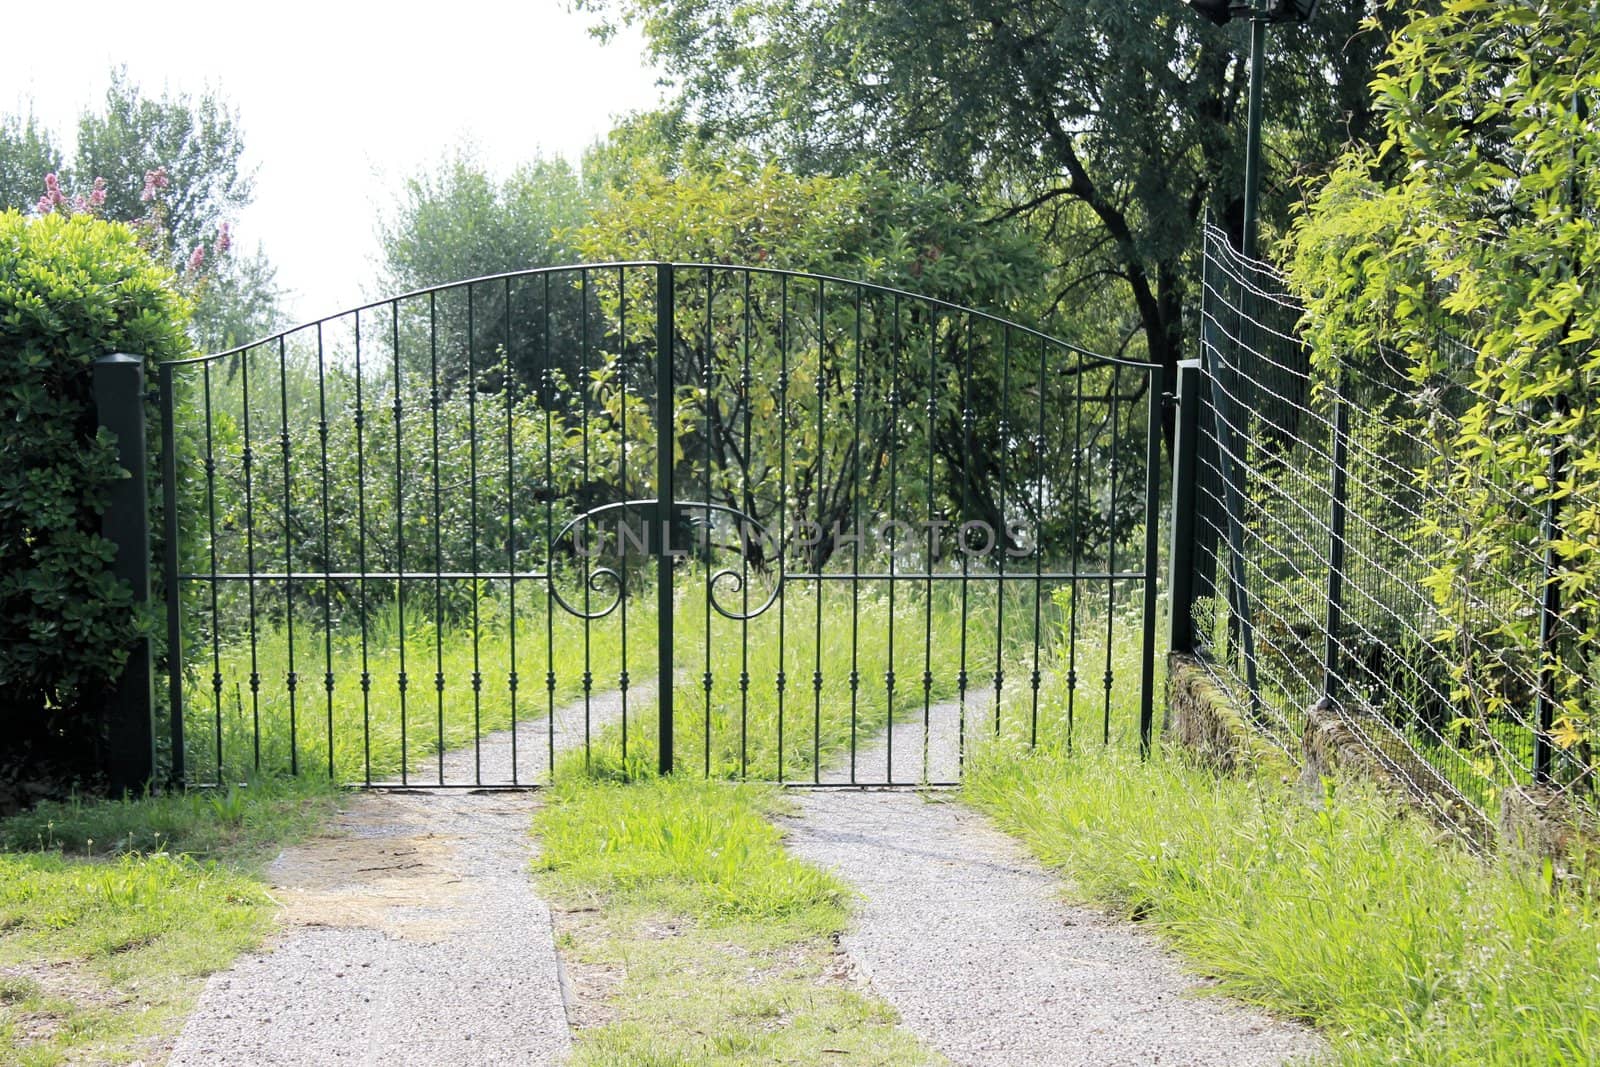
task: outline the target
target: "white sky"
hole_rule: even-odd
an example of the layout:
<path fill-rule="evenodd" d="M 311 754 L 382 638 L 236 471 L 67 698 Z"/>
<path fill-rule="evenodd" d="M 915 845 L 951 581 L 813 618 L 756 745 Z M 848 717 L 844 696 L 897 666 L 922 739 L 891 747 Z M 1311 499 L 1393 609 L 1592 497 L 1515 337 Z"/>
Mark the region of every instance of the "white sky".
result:
<path fill-rule="evenodd" d="M 68 145 L 80 111 L 102 103 L 111 67 L 122 64 L 145 93 L 218 91 L 238 112 L 248 165 L 256 166 L 255 204 L 234 226 L 237 240 L 252 249 L 259 240 L 278 269 L 294 322 L 340 309 L 371 295 L 377 213 L 393 203 L 402 179 L 469 140 L 483 162 L 500 175 L 539 152 L 577 160 L 583 148 L 610 129 L 613 117 L 654 105 L 659 94 L 637 35 L 629 32 L 602 46 L 586 32 L 593 16 L 568 11 L 568 0 L 479 0 L 473 3 L 380 4 L 278 0 L 251 7 L 161 0 L 122 3 L 76 2 L 12 40 L 0 70 L 0 111 L 20 111 L 28 107 Z"/>

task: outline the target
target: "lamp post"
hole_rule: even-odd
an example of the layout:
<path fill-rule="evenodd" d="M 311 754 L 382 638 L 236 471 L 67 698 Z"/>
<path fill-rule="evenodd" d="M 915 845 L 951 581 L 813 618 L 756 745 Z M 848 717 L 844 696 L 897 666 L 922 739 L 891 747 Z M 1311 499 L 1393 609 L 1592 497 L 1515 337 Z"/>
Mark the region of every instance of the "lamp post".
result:
<path fill-rule="evenodd" d="M 1257 214 L 1260 172 L 1263 70 L 1267 25 L 1276 22 L 1304 23 L 1314 15 L 1319 0 L 1187 0 L 1188 4 L 1204 17 L 1218 25 L 1224 25 L 1236 17 L 1249 18 L 1251 26 L 1243 230 L 1241 252 L 1246 257 L 1255 258 L 1257 249 Z"/>

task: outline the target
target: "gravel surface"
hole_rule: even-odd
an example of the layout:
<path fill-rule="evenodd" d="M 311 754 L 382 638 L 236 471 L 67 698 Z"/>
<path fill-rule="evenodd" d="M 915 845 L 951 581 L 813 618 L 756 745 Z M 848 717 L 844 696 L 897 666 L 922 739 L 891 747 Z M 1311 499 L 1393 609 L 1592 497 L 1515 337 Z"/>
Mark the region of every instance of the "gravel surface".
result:
<path fill-rule="evenodd" d="M 211 976 L 168 1061 L 173 1067 L 271 1065 L 534 1065 L 560 1062 L 571 1045 L 548 909 L 532 890 L 529 871 L 535 846 L 528 832 L 535 799 L 530 793 L 425 793 L 353 793 L 327 834 L 285 851 L 267 870 L 274 894 L 284 905 L 285 930 L 261 952 L 244 955 L 230 970 Z M 507 730 L 445 757 L 446 781 L 472 781 L 478 767 L 485 782 L 510 780 L 512 733 Z M 519 775 L 548 766 L 549 722 L 542 718 L 521 724 L 517 736 Z M 557 751 L 584 743 L 582 702 L 558 710 L 554 724 Z M 594 732 L 621 717 L 620 697 L 608 694 L 592 699 L 589 724 Z"/>
<path fill-rule="evenodd" d="M 1154 938 L 1130 924 L 1062 903 L 1060 882 L 1025 853 L 1021 845 L 949 796 L 924 797 L 910 792 L 797 791 L 798 817 L 785 820 L 789 846 L 797 855 L 837 872 L 863 896 L 852 931 L 842 946 L 913 1032 L 960 1065 L 1224 1065 L 1242 1067 L 1314 1059 L 1323 1047 L 1314 1033 L 1212 995 L 1197 996 L 1204 984 L 1183 971 Z M 930 763 L 954 769 L 960 709 L 944 704 L 931 715 Z M 895 757 L 921 762 L 921 717 L 896 729 Z M 858 755 L 858 765 L 885 766 L 889 746 L 883 743 Z M 974 707 L 968 706 L 967 728 L 974 726 Z"/>

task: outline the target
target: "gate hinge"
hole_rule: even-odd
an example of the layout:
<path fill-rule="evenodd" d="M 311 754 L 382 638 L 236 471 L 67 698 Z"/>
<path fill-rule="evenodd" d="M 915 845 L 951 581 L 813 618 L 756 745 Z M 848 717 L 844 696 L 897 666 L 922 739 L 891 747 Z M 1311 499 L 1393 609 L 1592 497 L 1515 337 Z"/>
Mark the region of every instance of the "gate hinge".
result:
<path fill-rule="evenodd" d="M 1178 403 L 1177 395 L 1173 392 L 1162 391 L 1160 404 L 1163 409 L 1172 409 L 1177 407 Z"/>

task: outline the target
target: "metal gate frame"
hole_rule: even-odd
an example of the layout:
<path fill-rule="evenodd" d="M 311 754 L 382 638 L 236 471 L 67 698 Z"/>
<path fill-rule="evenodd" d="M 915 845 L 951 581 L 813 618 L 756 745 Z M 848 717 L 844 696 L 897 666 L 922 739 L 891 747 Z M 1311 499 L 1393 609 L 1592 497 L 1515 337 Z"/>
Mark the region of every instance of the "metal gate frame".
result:
<path fill-rule="evenodd" d="M 1073 568 L 1045 573 L 1038 545 L 1033 573 L 1007 575 L 1002 557 L 996 588 L 1003 591 L 1007 579 L 1034 582 L 1034 658 L 1030 683 L 1034 699 L 1034 731 L 1031 743 L 1037 743 L 1040 678 L 1040 588 L 1046 582 L 1070 582 L 1072 590 L 1072 655 L 1076 656 L 1078 583 L 1104 583 L 1107 589 L 1106 656 L 1103 680 L 1106 705 L 1102 741 L 1110 741 L 1112 662 L 1109 660 L 1117 582 L 1136 582 L 1142 586 L 1138 734 L 1141 751 L 1149 751 L 1153 725 L 1153 665 L 1157 614 L 1157 539 L 1160 507 L 1161 424 L 1163 407 L 1168 398 L 1161 366 L 1092 353 L 1030 328 L 980 311 L 891 288 L 830 277 L 755 267 L 716 264 L 634 262 L 543 269 L 462 281 L 367 305 L 274 335 L 273 338 L 209 356 L 163 364 L 159 369 L 159 403 L 162 430 L 164 573 L 176 578 L 165 582 L 168 658 L 168 698 L 171 716 L 172 768 L 175 781 L 190 781 L 183 724 L 185 723 L 185 586 L 197 585 L 210 590 L 210 614 L 213 623 L 217 620 L 217 588 L 226 581 L 247 583 L 253 662 L 257 589 L 266 583 L 282 583 L 290 630 L 288 671 L 285 678 L 290 703 L 292 773 L 301 771 L 292 735 L 298 672 L 295 670 L 293 597 L 297 583 L 322 584 L 324 630 L 320 633 L 326 650 L 324 685 L 327 706 L 328 773 L 334 774 L 333 704 L 336 683 L 332 651 L 330 585 L 338 580 L 360 583 L 363 671 L 360 679 L 363 707 L 373 682 L 365 668 L 367 654 L 366 614 L 368 582 L 396 581 L 403 617 L 405 582 L 432 581 L 437 589 L 440 582 L 465 576 L 475 581 L 491 573 L 478 566 L 476 438 L 472 443 L 473 471 L 470 489 L 473 501 L 473 561 L 471 569 L 460 574 L 445 568 L 441 557 L 434 560 L 434 570 L 405 570 L 403 535 L 399 533 L 401 566 L 393 573 L 368 567 L 366 502 L 360 502 L 361 524 L 358 536 L 361 547 L 360 565 L 355 571 L 336 571 L 326 558 L 321 569 L 297 569 L 286 547 L 283 571 L 268 571 L 259 566 L 252 543 L 247 569 L 241 572 L 219 572 L 217 563 L 218 522 L 215 515 L 219 461 L 213 445 L 212 366 L 233 359 L 244 371 L 242 469 L 249 501 L 253 451 L 250 423 L 249 374 L 255 373 L 247 362 L 252 352 L 265 348 L 269 354 L 275 350 L 279 363 L 280 425 L 277 427 L 282 452 L 283 530 L 289 530 L 291 505 L 288 485 L 292 484 L 290 416 L 285 338 L 315 330 L 317 361 L 316 380 L 319 392 L 322 498 L 321 499 L 322 538 L 325 550 L 329 542 L 329 485 L 328 439 L 330 431 L 325 397 L 330 370 L 323 348 L 324 327 L 353 315 L 356 335 L 355 410 L 356 441 L 360 450 L 362 419 L 368 417 L 362 408 L 361 314 L 387 308 L 394 312 L 395 466 L 398 487 L 405 458 L 401 433 L 400 302 L 427 300 L 431 325 L 438 294 L 464 289 L 467 301 L 468 373 L 472 374 L 475 358 L 471 346 L 476 343 L 472 318 L 474 287 L 505 286 L 506 342 L 506 374 L 510 375 L 510 328 L 511 285 L 543 278 L 545 342 L 543 382 L 547 387 L 551 380 L 550 319 L 550 279 L 563 272 L 576 274 L 581 280 L 586 303 L 592 279 L 602 272 L 616 272 L 623 302 L 627 301 L 627 271 L 654 272 L 654 395 L 652 408 L 655 423 L 655 495 L 631 500 L 613 500 L 582 510 L 563 529 L 563 532 L 607 509 L 627 507 L 653 512 L 663 527 L 663 536 L 655 538 L 651 553 L 655 564 L 658 656 L 657 661 L 657 771 L 663 775 L 682 769 L 674 748 L 676 713 L 673 684 L 679 651 L 673 622 L 675 595 L 681 584 L 677 559 L 665 530 L 681 514 L 705 509 L 730 512 L 738 521 L 760 526 L 757 517 L 710 500 L 683 500 L 678 491 L 680 460 L 676 457 L 682 443 L 678 428 L 678 393 L 687 384 L 677 365 L 677 353 L 683 342 L 678 333 L 679 275 L 704 275 L 706 280 L 706 349 L 709 366 L 711 343 L 711 286 L 713 277 L 722 274 L 744 278 L 745 324 L 744 325 L 745 363 L 741 388 L 749 419 L 750 278 L 781 279 L 784 295 L 782 330 L 788 331 L 790 283 L 816 287 L 819 361 L 828 287 L 843 288 L 855 301 L 855 376 L 849 382 L 854 390 L 856 426 L 853 447 L 861 451 L 860 401 L 862 396 L 862 294 L 870 294 L 871 300 L 894 301 L 894 346 L 900 345 L 901 306 L 928 309 L 929 339 L 937 337 L 938 316 L 944 315 L 956 324 L 949 332 L 955 334 L 964 327 L 968 335 L 964 366 L 951 368 L 961 383 L 956 414 L 960 426 L 963 467 L 974 462 L 966 450 L 973 444 L 973 428 L 982 416 L 968 387 L 972 385 L 972 334 L 975 322 L 1003 337 L 1005 389 L 1001 394 L 997 439 L 1002 443 L 999 457 L 1001 515 L 1006 503 L 1006 456 L 1026 446 L 1043 455 L 1046 432 L 1055 428 L 1046 424 L 1055 420 L 1047 410 L 1047 397 L 1051 395 L 1046 375 L 1076 376 L 1077 404 L 1073 414 L 1081 434 L 1084 405 L 1084 381 L 1091 371 L 1113 368 L 1112 383 L 1105 396 L 1088 399 L 1109 405 L 1110 451 L 1109 564 L 1098 570 L 1080 570 L 1075 547 L 1072 554 Z M 210 569 L 184 569 L 184 502 L 180 491 L 180 428 L 184 409 L 180 407 L 178 375 L 198 373 L 204 379 L 204 455 L 202 461 L 204 493 L 213 513 L 209 516 Z M 1142 395 L 1145 407 L 1142 567 L 1138 570 L 1118 569 L 1115 532 L 1118 491 L 1127 492 L 1127 484 L 1118 485 L 1118 449 L 1124 442 L 1118 437 L 1119 404 L 1133 405 Z M 771 598 L 758 611 L 746 614 L 725 610 L 720 603 L 715 610 L 729 618 L 751 618 L 783 598 L 787 582 L 803 580 L 815 582 L 819 597 L 824 578 L 843 577 L 851 581 L 852 597 L 862 581 L 880 581 L 888 577 L 891 591 L 895 580 L 925 580 L 931 593 L 933 580 L 954 577 L 945 573 L 902 574 L 891 569 L 890 575 L 862 572 L 858 556 L 853 569 L 837 575 L 790 573 L 787 547 L 777 558 L 777 584 Z M 1038 345 L 1037 438 L 1029 436 L 1029 429 L 1011 425 L 1013 342 Z M 551 560 L 554 540 L 546 544 L 544 570 L 518 574 L 514 565 L 497 574 L 511 583 L 513 601 L 513 659 L 510 680 L 513 724 L 516 722 L 515 582 L 543 580 L 549 596 L 570 611 L 577 610 L 565 602 L 555 587 Z M 935 375 L 943 369 L 931 342 L 926 367 L 929 501 L 932 502 L 934 411 L 951 398 L 935 395 Z M 214 626 L 210 632 L 213 671 L 211 688 L 216 703 L 216 771 L 220 782 L 227 764 L 222 745 L 222 680 L 219 651 L 222 637 Z M 432 385 L 435 516 L 439 517 L 438 414 L 441 394 L 436 351 Z M 1080 477 L 1093 477 L 1084 471 L 1086 453 L 1081 439 L 1074 439 L 1071 495 L 1065 500 L 1065 506 L 1080 508 L 1085 498 L 1079 496 Z M 909 397 L 898 396 L 901 368 L 898 348 L 888 399 L 892 420 L 900 419 L 898 412 L 914 410 Z M 416 783 L 404 772 L 404 694 L 406 689 L 403 636 L 400 684 L 402 705 L 402 785 L 416 787 L 425 784 L 450 785 L 444 781 L 442 751 L 438 783 Z M 966 660 L 966 619 L 964 605 L 959 690 L 963 707 L 962 730 L 967 728 L 964 714 L 970 679 Z M 782 780 L 782 692 L 785 684 L 780 643 L 780 665 L 776 681 L 779 696 L 779 779 Z M 1000 725 L 998 698 L 1002 690 L 1002 669 L 997 636 L 993 681 L 996 697 L 995 729 Z M 851 784 L 928 785 L 917 781 L 855 782 L 854 755 L 857 750 L 853 718 L 851 735 Z M 960 579 L 964 602 L 969 582 L 996 580 L 992 574 L 969 575 L 963 558 Z M 482 680 L 476 666 L 478 631 L 474 614 L 474 670 L 472 680 L 475 706 Z M 966 489 L 971 482 L 970 472 L 963 469 L 961 518 L 964 524 L 969 515 Z M 894 717 L 894 678 L 892 658 L 887 680 L 889 723 Z M 472 788 L 493 787 L 496 784 L 520 787 L 529 783 L 516 780 L 515 755 L 512 766 L 512 783 L 485 783 L 482 780 L 470 783 Z M 787 354 L 776 392 L 785 397 L 790 373 Z M 707 770 L 710 768 L 709 693 L 712 686 L 708 669 L 705 683 L 707 690 Z M 1047 356 L 1066 352 L 1077 366 L 1054 366 Z M 512 448 L 509 428 L 506 433 L 508 500 Z M 1047 511 L 1042 481 L 1036 504 L 1041 519 Z M 1133 379 L 1134 391 L 1124 395 L 1121 388 L 1124 372 Z M 252 669 L 250 679 L 253 697 L 264 680 Z M 515 501 L 508 519 L 509 536 L 515 542 Z M 853 668 L 850 679 L 852 706 L 859 678 Z M 1069 695 L 1077 690 L 1075 661 L 1069 679 Z M 256 760 L 259 767 L 261 742 L 259 720 L 256 727 Z M 924 696 L 931 687 L 931 670 L 924 669 Z M 707 393 L 716 385 L 714 370 L 708 382 L 701 384 Z M 822 400 L 818 400 L 817 426 L 820 435 L 822 426 Z M 708 564 L 707 594 L 716 603 Z M 624 659 L 621 683 L 625 693 L 629 683 Z M 404 493 L 396 488 L 396 509 L 399 513 Z M 443 670 L 435 678 L 442 702 Z M 546 454 L 550 452 L 549 419 L 546 423 Z M 371 778 L 370 759 L 365 785 L 380 785 Z M 583 432 L 586 451 L 589 431 L 586 415 Z M 1082 537 L 1073 519 L 1074 545 Z M 441 711 L 439 744 L 443 746 L 443 712 Z M 892 452 L 897 431 L 889 429 Z M 820 697 L 820 668 L 814 684 Z M 246 514 L 247 527 L 256 521 L 253 514 Z M 555 683 L 552 671 L 548 685 L 553 694 Z M 748 676 L 741 678 L 741 686 L 748 687 Z M 734 776 L 747 777 L 747 767 Z M 711 459 L 706 460 L 709 485 Z M 589 682 L 585 671 L 585 692 L 587 698 Z M 816 374 L 822 382 L 822 363 Z M 619 598 L 628 595 L 618 586 Z M 857 528 L 859 527 L 859 500 L 857 501 Z M 247 536 L 253 537 L 253 530 L 247 529 Z"/>

